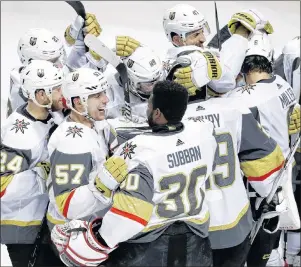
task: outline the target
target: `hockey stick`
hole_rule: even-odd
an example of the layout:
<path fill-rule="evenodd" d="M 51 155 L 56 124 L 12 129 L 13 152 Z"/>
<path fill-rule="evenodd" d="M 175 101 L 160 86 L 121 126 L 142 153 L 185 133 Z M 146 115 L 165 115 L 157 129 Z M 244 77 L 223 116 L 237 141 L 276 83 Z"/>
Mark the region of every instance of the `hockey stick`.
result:
<path fill-rule="evenodd" d="M 40 246 L 42 242 L 43 236 L 47 227 L 47 221 L 46 216 L 48 209 L 49 202 L 48 202 L 46 207 L 46 211 L 42 220 L 40 228 L 35 240 L 34 244 L 34 248 L 30 256 L 28 264 L 28 267 L 34 267 L 36 262 L 36 260 L 39 254 L 40 248 Z"/>
<path fill-rule="evenodd" d="M 284 163 L 284 166 L 281 170 L 279 174 L 276 178 L 273 184 L 272 188 L 270 192 L 266 198 L 266 203 L 269 204 L 274 196 L 277 190 L 283 183 L 284 178 L 288 168 L 294 159 L 294 156 L 300 142 L 300 137 L 299 137 L 294 144 Z M 265 214 L 262 214 L 259 220 L 255 222 L 250 234 L 251 244 L 254 242 L 256 236 L 262 225 L 264 220 L 272 218 L 269 212 Z"/>
<path fill-rule="evenodd" d="M 85 8 L 81 1 L 64 1 L 68 4 L 75 10 L 77 14 L 83 18 L 85 20 L 86 15 Z M 87 46 L 85 46 L 85 47 L 86 52 L 90 51 L 89 50 Z"/>
<path fill-rule="evenodd" d="M 124 89 L 125 111 L 125 117 L 130 120 L 132 119 L 132 115 L 130 103 L 130 95 L 128 82 L 128 78 L 127 69 L 125 65 L 119 57 L 110 49 L 102 42 L 96 37 L 93 35 L 89 34 L 85 37 L 84 41 L 88 48 L 92 49 L 93 50 L 98 54 L 100 55 L 114 67 L 118 72 L 119 73 L 122 86 Z"/>
<path fill-rule="evenodd" d="M 217 6 L 216 1 L 214 1 L 215 9 L 215 16 L 216 24 L 217 38 L 218 48 L 220 52 L 221 50 L 221 42 L 220 37 L 219 22 L 218 17 Z"/>

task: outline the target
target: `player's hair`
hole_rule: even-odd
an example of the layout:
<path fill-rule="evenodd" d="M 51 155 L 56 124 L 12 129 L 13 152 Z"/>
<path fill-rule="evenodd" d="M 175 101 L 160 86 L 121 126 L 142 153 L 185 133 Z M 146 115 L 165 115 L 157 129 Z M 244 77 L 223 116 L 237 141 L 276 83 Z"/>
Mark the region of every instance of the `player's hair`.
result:
<path fill-rule="evenodd" d="M 153 108 L 154 109 L 158 108 L 164 115 L 164 116 L 169 123 L 177 123 L 181 121 L 184 115 L 187 108 L 188 98 L 188 93 L 186 88 L 179 84 L 172 81 L 158 81 L 155 85 L 153 89 L 153 96 L 152 100 Z"/>
<path fill-rule="evenodd" d="M 273 72 L 272 63 L 266 58 L 262 56 L 258 55 L 250 55 L 252 56 L 247 56 L 244 60 L 241 70 L 242 73 L 247 74 L 251 72 L 265 72 L 269 74 L 270 74 Z"/>

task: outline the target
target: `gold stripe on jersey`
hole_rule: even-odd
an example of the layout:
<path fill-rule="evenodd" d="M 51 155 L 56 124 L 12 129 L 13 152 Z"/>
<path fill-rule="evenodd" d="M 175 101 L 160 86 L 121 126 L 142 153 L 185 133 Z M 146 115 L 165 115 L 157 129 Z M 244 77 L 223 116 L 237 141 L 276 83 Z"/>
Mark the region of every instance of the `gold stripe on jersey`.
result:
<path fill-rule="evenodd" d="M 205 215 L 205 217 L 201 219 L 202 218 L 198 219 L 194 219 L 196 218 L 186 220 L 184 220 L 195 224 L 199 224 L 198 225 L 206 223 L 209 219 L 210 217 L 210 215 L 209 210 Z"/>
<path fill-rule="evenodd" d="M 301 147 L 298 147 L 296 150 L 296 152 L 301 153 Z"/>
<path fill-rule="evenodd" d="M 255 160 L 246 161 L 241 163 L 241 168 L 246 177 L 250 180 L 255 181 L 262 181 L 269 177 L 270 175 L 281 168 L 284 162 L 284 158 L 281 149 L 279 145 L 277 145 L 273 152 L 266 156 Z"/>
<path fill-rule="evenodd" d="M 67 222 L 63 220 L 58 220 L 54 218 L 47 212 L 47 213 L 46 217 L 49 222 L 55 225 L 58 224 L 63 224 Z"/>
<path fill-rule="evenodd" d="M 150 203 L 140 199 L 125 194 L 121 192 L 119 192 L 114 195 L 113 200 L 113 205 L 111 211 L 120 215 L 136 221 L 142 224 L 146 225 L 149 221 L 151 217 L 153 209 L 153 205 Z"/>
<path fill-rule="evenodd" d="M 7 187 L 10 183 L 12 180 L 14 176 L 12 173 L 11 175 L 3 176 L 1 176 L 0 183 L 1 181 L 0 186 L 0 199 L 5 193 L 5 191 Z"/>
<path fill-rule="evenodd" d="M 41 221 L 40 220 L 28 221 L 9 220 L 1 220 L 0 223 L 0 225 L 12 225 L 24 227 L 29 226 L 36 226 L 41 225 Z"/>
<path fill-rule="evenodd" d="M 209 232 L 211 231 L 226 230 L 230 229 L 236 226 L 242 218 L 247 212 L 249 208 L 250 204 L 249 201 L 246 205 L 240 212 L 234 221 L 231 223 L 219 226 L 213 226 L 209 227 Z"/>

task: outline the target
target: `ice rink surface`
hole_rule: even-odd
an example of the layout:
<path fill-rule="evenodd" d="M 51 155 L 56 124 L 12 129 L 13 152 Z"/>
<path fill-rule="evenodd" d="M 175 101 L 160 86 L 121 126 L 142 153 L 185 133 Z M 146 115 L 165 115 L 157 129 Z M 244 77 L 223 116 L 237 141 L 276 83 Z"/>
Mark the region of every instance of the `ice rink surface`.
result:
<path fill-rule="evenodd" d="M 52 31 L 62 38 L 66 27 L 73 21 L 76 15 L 72 8 L 63 1 L 34 1 L 30 2 L 22 1 L 1 1 L 1 122 L 6 116 L 6 103 L 8 95 L 9 85 L 10 80 L 9 73 L 12 68 L 20 65 L 17 53 L 17 47 L 18 41 L 21 35 L 31 28 L 45 28 Z M 171 45 L 165 36 L 162 25 L 162 18 L 165 10 L 176 4 L 183 3 L 178 1 L 84 1 L 86 11 L 96 15 L 103 31 L 100 37 L 102 41 L 110 46 L 114 47 L 114 39 L 116 35 L 129 35 L 143 43 L 149 45 L 163 57 L 165 52 Z M 254 8 L 261 12 L 270 21 L 274 28 L 275 32 L 271 37 L 274 47 L 279 51 L 286 42 L 291 39 L 300 34 L 300 1 L 217 1 L 218 9 L 220 28 L 227 23 L 232 14 L 243 9 Z M 193 5 L 197 9 L 204 14 L 211 28 L 212 36 L 216 33 L 215 24 L 214 6 L 213 1 L 185 1 L 185 3 Z M 5 247 L 1 246 L 1 266 L 11 266 Z M 212 38 L 208 36 L 208 41 Z"/>

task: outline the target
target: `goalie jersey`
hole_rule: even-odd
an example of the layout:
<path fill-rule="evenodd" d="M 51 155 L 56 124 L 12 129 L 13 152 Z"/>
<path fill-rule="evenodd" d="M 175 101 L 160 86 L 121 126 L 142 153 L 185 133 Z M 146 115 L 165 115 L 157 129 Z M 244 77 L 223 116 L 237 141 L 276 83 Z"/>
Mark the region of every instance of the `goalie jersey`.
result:
<path fill-rule="evenodd" d="M 193 103 L 189 104 L 183 120 L 196 121 L 207 119 L 214 123 L 215 129 L 215 135 L 218 145 L 218 149 L 217 156 L 215 161 L 216 167 L 206 184 L 206 193 L 210 214 L 209 238 L 213 249 L 222 249 L 236 246 L 242 243 L 249 234 L 253 224 L 250 204 L 245 187 L 241 171 L 258 193 L 262 196 L 267 196 L 272 187 L 275 178 L 283 165 L 284 159 L 280 148 L 273 139 L 269 138 L 258 123 L 254 118 L 250 110 L 246 109 L 240 111 L 233 106 L 229 105 L 228 99 L 224 98 L 212 98 L 206 101 Z"/>
<path fill-rule="evenodd" d="M 290 116 L 297 102 L 292 88 L 286 81 L 279 76 L 276 75 L 269 79 L 259 81 L 255 84 L 247 85 L 235 89 L 226 96 L 230 98 L 228 101 L 230 105 L 241 105 L 250 108 L 254 116 L 257 120 L 280 146 L 285 157 L 287 156 L 290 150 L 288 127 L 290 119 Z M 231 98 L 234 98 L 232 102 Z"/>
<path fill-rule="evenodd" d="M 190 123 L 183 124 L 158 127 L 155 131 L 138 135 L 119 147 L 114 156 L 123 158 L 127 163 L 129 172 L 126 178 L 122 183 L 119 190 L 114 195 L 112 208 L 107 212 L 103 219 L 100 231 L 101 236 L 111 248 L 123 241 L 140 243 L 151 242 L 161 235 L 168 226 L 177 220 L 184 221 L 195 234 L 204 237 L 208 235 L 209 214 L 207 204 L 205 190 L 205 182 L 212 171 L 216 149 L 216 142 L 213 136 L 213 125 L 209 122 Z"/>
<path fill-rule="evenodd" d="M 93 129 L 82 124 L 71 121 L 68 116 L 65 121 L 55 130 L 49 141 L 48 147 L 51 167 L 50 174 L 47 184 L 50 200 L 47 217 L 49 227 L 52 228 L 54 224 L 60 224 L 72 219 L 90 219 L 94 216 L 98 217 L 103 215 L 104 210 L 111 203 L 103 202 L 95 198 L 89 187 L 89 183 L 94 180 L 98 173 L 98 168 L 112 152 L 117 145 L 117 140 L 115 130 L 105 120 L 95 122 Z"/>
<path fill-rule="evenodd" d="M 48 196 L 45 190 L 45 177 L 39 177 L 40 172 L 37 171 L 38 165 L 48 159 L 47 144 L 50 131 L 53 125 L 53 121 L 50 115 L 46 120 L 37 120 L 28 113 L 26 109 L 27 104 L 24 104 L 11 114 L 4 123 L 1 129 L 1 192 L 0 196 L 1 200 L 1 244 L 13 244 L 17 243 L 24 244 L 33 244 L 40 228 L 41 222 L 44 216 L 48 200 Z"/>

